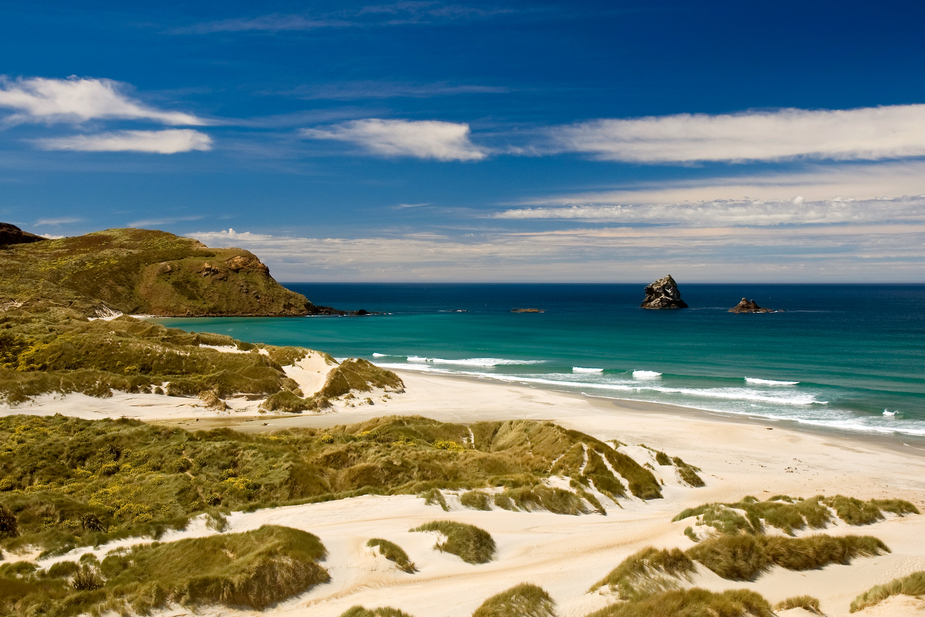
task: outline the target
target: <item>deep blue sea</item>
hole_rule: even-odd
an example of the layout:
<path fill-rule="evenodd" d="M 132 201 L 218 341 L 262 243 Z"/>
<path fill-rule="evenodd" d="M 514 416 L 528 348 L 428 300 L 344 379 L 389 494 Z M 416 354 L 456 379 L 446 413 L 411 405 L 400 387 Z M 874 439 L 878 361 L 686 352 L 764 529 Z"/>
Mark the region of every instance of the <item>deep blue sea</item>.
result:
<path fill-rule="evenodd" d="M 360 356 L 388 368 L 474 376 L 605 397 L 667 403 L 724 413 L 791 420 L 814 426 L 857 431 L 925 436 L 925 286 L 867 285 L 679 285 L 690 310 L 653 311 L 637 308 L 644 296 L 641 285 L 471 284 L 286 284 L 316 303 L 349 310 L 364 309 L 383 314 L 361 317 L 168 319 L 159 322 L 188 330 L 218 332 L 251 342 L 303 346 L 323 350 L 339 358 Z M 737 315 L 726 312 L 744 296 L 783 313 Z M 512 308 L 540 308 L 544 313 L 511 313 Z"/>

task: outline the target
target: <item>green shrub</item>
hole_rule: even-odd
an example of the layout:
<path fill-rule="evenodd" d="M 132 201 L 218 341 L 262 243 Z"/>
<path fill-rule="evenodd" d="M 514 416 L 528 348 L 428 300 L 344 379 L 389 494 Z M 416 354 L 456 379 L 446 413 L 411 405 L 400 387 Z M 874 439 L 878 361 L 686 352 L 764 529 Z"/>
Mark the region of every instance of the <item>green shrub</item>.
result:
<path fill-rule="evenodd" d="M 875 605 L 893 595 L 925 596 L 925 571 L 919 571 L 904 577 L 895 579 L 885 584 L 875 586 L 858 596 L 850 605 L 850 612 L 855 612 Z"/>
<path fill-rule="evenodd" d="M 288 390 L 283 390 L 269 396 L 261 405 L 261 409 L 272 412 L 300 413 L 306 410 L 315 408 L 312 400 L 303 398 Z"/>
<path fill-rule="evenodd" d="M 401 547 L 394 543 L 384 539 L 378 538 L 374 538 L 367 541 L 367 546 L 373 548 L 378 548 L 381 555 L 393 562 L 403 571 L 410 573 L 416 572 L 416 567 L 407 554 Z"/>
<path fill-rule="evenodd" d="M 481 564 L 489 562 L 494 558 L 496 547 L 494 540 L 488 532 L 472 525 L 450 521 L 434 521 L 409 530 L 413 532 L 437 532 L 445 536 L 446 540 L 435 545 L 435 549 L 457 555 L 464 561 L 471 564 Z"/>
<path fill-rule="evenodd" d="M 471 617 L 555 617 L 554 607 L 555 603 L 546 591 L 533 584 L 523 583 L 491 597 L 481 604 Z"/>

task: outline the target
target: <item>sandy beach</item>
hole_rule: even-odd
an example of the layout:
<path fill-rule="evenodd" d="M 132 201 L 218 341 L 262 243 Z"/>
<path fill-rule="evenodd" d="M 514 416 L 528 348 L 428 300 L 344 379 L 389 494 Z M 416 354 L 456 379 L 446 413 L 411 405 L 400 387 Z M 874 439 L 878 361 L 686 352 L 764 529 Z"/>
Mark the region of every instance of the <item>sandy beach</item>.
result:
<path fill-rule="evenodd" d="M 898 441 L 808 432 L 768 421 L 733 418 L 665 406 L 597 399 L 522 386 L 402 371 L 405 394 L 372 393 L 368 402 L 340 403 L 330 413 L 283 416 L 257 414 L 255 401 L 230 401 L 230 411 L 208 410 L 194 401 L 163 396 L 118 394 L 109 399 L 47 396 L 3 413 L 68 414 L 86 418 L 131 417 L 191 429 L 231 426 L 245 432 L 354 423 L 382 415 L 420 415 L 448 422 L 512 419 L 544 420 L 628 445 L 620 449 L 643 464 L 649 463 L 663 485 L 664 498 L 645 502 L 635 498 L 602 500 L 608 515 L 565 516 L 542 512 L 476 511 L 467 509 L 448 491 L 449 513 L 414 496 L 368 496 L 331 502 L 231 514 L 229 532 L 245 531 L 269 523 L 301 528 L 319 536 L 330 552 L 324 564 L 333 580 L 274 607 L 264 614 L 336 617 L 354 605 L 395 607 L 415 616 L 468 616 L 488 597 L 523 582 L 535 583 L 551 593 L 561 617 L 579 617 L 616 601 L 611 592 L 587 590 L 629 555 L 646 546 L 688 548 L 694 544 L 682 532 L 691 521 L 670 522 L 683 509 L 709 502 L 735 502 L 750 494 L 763 500 L 779 493 L 796 497 L 841 494 L 862 499 L 904 498 L 925 512 L 925 451 Z M 834 524 L 824 533 L 878 536 L 893 552 L 799 573 L 775 567 L 751 583 L 726 581 L 700 565 L 690 584 L 713 590 L 740 588 L 756 590 L 773 603 L 804 593 L 818 598 L 826 615 L 848 615 L 851 600 L 871 587 L 925 568 L 925 516 L 888 516 L 884 521 L 862 527 Z M 433 548 L 434 534 L 408 532 L 411 528 L 438 518 L 470 523 L 489 531 L 498 543 L 497 559 L 477 567 Z M 404 548 L 419 569 L 414 575 L 403 572 L 364 545 L 372 536 L 391 540 Z M 702 470 L 703 488 L 689 488 L 680 482 L 673 467 L 657 465 L 653 453 L 641 444 L 681 458 Z M 857 615 L 925 615 L 925 601 L 901 595 Z M 161 541 L 215 533 L 202 524 L 193 524 L 185 531 L 168 534 Z M 255 615 L 259 612 L 213 607 L 202 612 L 213 616 Z M 317 363 L 304 366 L 306 384 L 321 368 Z M 73 559 L 87 548 L 54 559 Z M 781 614 L 809 614 L 799 608 Z M 94 549 L 99 556 L 114 546 Z M 186 614 L 178 608 L 163 615 Z"/>

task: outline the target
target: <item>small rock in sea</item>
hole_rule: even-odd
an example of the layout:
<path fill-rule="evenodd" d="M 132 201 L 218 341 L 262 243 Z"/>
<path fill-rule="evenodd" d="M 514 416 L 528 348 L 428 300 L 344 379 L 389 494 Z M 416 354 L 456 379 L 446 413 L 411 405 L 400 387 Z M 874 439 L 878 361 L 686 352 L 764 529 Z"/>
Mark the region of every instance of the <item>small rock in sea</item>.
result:
<path fill-rule="evenodd" d="M 510 311 L 513 313 L 544 313 L 546 309 L 532 308 L 515 308 Z"/>
<path fill-rule="evenodd" d="M 778 312 L 771 309 L 761 307 L 753 300 L 749 300 L 743 297 L 740 302 L 734 307 L 728 310 L 732 313 L 767 313 Z"/>
<path fill-rule="evenodd" d="M 646 309 L 673 309 L 688 308 L 687 303 L 682 300 L 677 284 L 670 274 L 645 287 L 645 291 L 646 297 L 640 306 Z"/>

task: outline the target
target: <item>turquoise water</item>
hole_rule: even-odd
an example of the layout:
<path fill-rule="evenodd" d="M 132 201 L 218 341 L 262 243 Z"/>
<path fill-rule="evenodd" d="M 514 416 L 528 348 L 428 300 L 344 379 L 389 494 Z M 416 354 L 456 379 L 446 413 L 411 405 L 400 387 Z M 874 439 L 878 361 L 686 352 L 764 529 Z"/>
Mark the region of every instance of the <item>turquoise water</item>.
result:
<path fill-rule="evenodd" d="M 642 298 L 641 285 L 542 285 L 288 284 L 318 304 L 384 313 L 363 317 L 169 319 L 159 321 L 174 327 L 227 334 L 246 341 L 317 348 L 339 357 L 363 357 L 389 368 L 483 377 L 612 398 L 660 402 L 725 413 L 791 420 L 811 425 L 847 430 L 925 436 L 925 286 L 681 285 L 682 294 L 692 308 L 678 311 L 648 311 L 637 308 Z M 784 313 L 736 315 L 727 312 L 743 295 Z M 544 314 L 510 313 L 515 308 L 544 308 Z"/>

